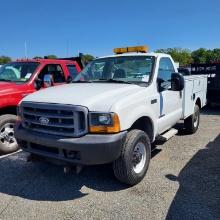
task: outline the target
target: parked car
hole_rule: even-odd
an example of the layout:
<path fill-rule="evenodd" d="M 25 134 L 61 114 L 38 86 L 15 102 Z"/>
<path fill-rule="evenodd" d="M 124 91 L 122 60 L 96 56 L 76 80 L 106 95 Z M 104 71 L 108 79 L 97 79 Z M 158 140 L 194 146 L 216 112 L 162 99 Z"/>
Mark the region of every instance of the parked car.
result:
<path fill-rule="evenodd" d="M 21 148 L 35 156 L 43 158 L 50 161 L 55 160 L 62 161 L 65 165 L 75 164 L 79 169 L 83 165 L 88 165 L 112 163 L 115 176 L 122 182 L 131 185 L 135 185 L 143 179 L 147 171 L 151 156 L 151 144 L 158 139 L 166 141 L 178 132 L 172 128 L 180 119 L 184 120 L 186 133 L 195 133 L 199 127 L 200 115 L 200 110 L 206 103 L 207 78 L 203 76 L 183 76 L 179 74 L 171 56 L 166 54 L 146 53 L 146 47 L 130 47 L 128 48 L 115 48 L 115 55 L 98 58 L 91 62 L 75 79 L 73 83 L 37 92 L 23 99 L 19 107 L 19 118 L 16 125 L 15 135 Z"/>
<path fill-rule="evenodd" d="M 44 82 L 44 78 L 53 77 L 53 85 L 59 85 L 67 82 L 76 77 L 82 68 L 82 63 L 80 62 L 78 57 L 75 58 L 66 59 L 23 59 L 3 65 L 0 69 L 0 153 L 10 153 L 18 150 L 18 146 L 16 141 L 14 137 L 14 125 L 16 118 L 16 110 L 17 106 L 21 99 L 30 94 L 38 90 L 47 86 Z M 58 95 L 55 92 L 54 96 Z"/>

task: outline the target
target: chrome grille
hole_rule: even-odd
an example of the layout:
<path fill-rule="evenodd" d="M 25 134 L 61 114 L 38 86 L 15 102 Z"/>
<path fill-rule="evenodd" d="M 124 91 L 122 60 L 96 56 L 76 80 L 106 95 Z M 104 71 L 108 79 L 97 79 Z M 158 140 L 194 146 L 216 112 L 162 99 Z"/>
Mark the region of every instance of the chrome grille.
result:
<path fill-rule="evenodd" d="M 22 119 L 22 124 L 24 128 L 30 129 L 39 132 L 55 135 L 71 137 L 79 137 L 87 133 L 88 129 L 87 122 L 87 117 L 88 111 L 85 107 L 68 105 L 54 104 L 41 103 L 23 102 L 20 107 L 23 120 Z"/>

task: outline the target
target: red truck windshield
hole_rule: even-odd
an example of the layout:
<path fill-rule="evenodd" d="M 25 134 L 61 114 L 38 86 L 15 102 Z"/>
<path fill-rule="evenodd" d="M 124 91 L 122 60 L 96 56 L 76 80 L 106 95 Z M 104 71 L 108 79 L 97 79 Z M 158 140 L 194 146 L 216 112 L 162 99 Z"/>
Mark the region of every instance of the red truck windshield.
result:
<path fill-rule="evenodd" d="M 0 81 L 16 82 L 20 83 L 28 81 L 32 75 L 35 71 L 39 64 L 38 62 L 12 62 L 2 66 L 0 69 Z"/>

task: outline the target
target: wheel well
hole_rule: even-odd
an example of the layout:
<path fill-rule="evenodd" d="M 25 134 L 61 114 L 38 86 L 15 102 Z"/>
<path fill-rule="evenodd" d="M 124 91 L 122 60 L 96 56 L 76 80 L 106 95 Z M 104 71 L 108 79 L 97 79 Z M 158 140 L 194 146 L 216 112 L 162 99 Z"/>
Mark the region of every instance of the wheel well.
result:
<path fill-rule="evenodd" d="M 201 102 L 200 98 L 197 98 L 196 103 L 199 107 L 201 110 Z"/>
<path fill-rule="evenodd" d="M 9 107 L 5 107 L 0 109 L 0 115 L 9 114 L 17 115 L 17 107 L 15 106 L 11 106 Z"/>
<path fill-rule="evenodd" d="M 152 120 L 148 117 L 144 116 L 145 117 L 142 117 L 135 121 L 131 127 L 130 130 L 134 129 L 138 129 L 143 131 L 147 133 L 149 137 L 151 142 L 153 141 L 154 136 L 154 132 Z"/>

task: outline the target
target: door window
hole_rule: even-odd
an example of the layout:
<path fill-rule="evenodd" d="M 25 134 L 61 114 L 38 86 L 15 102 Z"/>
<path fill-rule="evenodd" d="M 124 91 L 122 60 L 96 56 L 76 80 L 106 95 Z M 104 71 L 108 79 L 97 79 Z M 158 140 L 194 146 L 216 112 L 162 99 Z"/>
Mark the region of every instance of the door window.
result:
<path fill-rule="evenodd" d="M 171 58 L 165 57 L 163 58 L 161 58 L 159 63 L 158 78 L 157 76 L 158 85 L 161 91 L 162 90 L 166 90 L 170 88 L 171 86 L 171 76 L 175 71 L 174 67 L 170 59 Z"/>
<path fill-rule="evenodd" d="M 49 64 L 45 66 L 40 73 L 38 77 L 39 79 L 43 80 L 44 76 L 44 75 L 48 74 L 52 75 L 54 82 L 55 83 L 61 83 L 65 82 L 65 78 L 64 73 L 61 66 L 58 64 Z"/>

